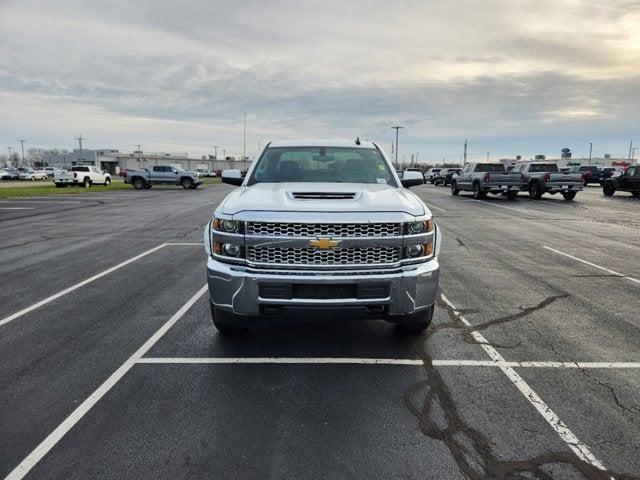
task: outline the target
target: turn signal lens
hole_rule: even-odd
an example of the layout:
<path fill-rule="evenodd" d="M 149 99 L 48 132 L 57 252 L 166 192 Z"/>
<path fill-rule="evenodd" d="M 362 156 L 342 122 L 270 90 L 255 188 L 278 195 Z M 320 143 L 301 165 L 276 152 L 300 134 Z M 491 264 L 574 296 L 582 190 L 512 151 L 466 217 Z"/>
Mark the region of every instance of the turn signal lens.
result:
<path fill-rule="evenodd" d="M 433 254 L 433 243 L 428 243 L 424 245 L 424 254 L 425 256 L 429 256 Z"/>
<path fill-rule="evenodd" d="M 431 232 L 433 229 L 434 224 L 433 219 L 430 219 L 425 222 L 427 232 Z"/>
<path fill-rule="evenodd" d="M 222 254 L 222 248 L 223 244 L 221 243 L 215 242 L 214 245 L 213 251 L 214 253 L 219 255 Z"/>
<path fill-rule="evenodd" d="M 214 218 L 212 224 L 213 230 L 220 230 L 220 226 L 221 220 L 217 218 Z"/>

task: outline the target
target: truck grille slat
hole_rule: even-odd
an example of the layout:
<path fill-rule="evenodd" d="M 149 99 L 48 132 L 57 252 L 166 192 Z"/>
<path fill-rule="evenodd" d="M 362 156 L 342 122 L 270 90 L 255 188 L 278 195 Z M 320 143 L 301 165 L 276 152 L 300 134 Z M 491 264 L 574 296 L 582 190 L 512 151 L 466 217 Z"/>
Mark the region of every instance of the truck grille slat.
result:
<path fill-rule="evenodd" d="M 360 265 L 383 264 L 392 264 L 400 261 L 400 249 L 393 247 L 369 247 L 332 250 L 322 250 L 311 248 L 252 247 L 247 247 L 247 260 L 254 263 L 300 265 Z"/>
<path fill-rule="evenodd" d="M 308 237 L 314 238 L 320 236 L 343 237 L 373 237 L 396 236 L 402 235 L 402 225 L 399 223 L 373 223 L 351 224 L 327 224 L 283 223 L 251 222 L 246 224 L 246 234 L 251 235 L 285 236 Z"/>

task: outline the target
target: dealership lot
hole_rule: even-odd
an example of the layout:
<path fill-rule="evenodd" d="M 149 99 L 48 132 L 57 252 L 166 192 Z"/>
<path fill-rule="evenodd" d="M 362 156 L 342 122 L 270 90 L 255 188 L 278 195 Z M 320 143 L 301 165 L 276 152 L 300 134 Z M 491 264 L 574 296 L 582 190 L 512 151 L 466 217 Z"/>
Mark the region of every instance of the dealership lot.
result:
<path fill-rule="evenodd" d="M 340 478 L 640 478 L 640 315 L 640 202 L 626 195 L 604 198 L 599 188 L 589 187 L 572 202 L 545 196 L 541 201 L 452 197 L 447 189 L 423 185 L 413 190 L 430 206 L 445 236 L 441 256 L 441 295 L 432 326 L 422 337 L 406 337 L 384 322 L 261 327 L 240 338 L 222 338 L 212 328 L 207 304 L 202 228 L 230 187 L 222 185 L 202 190 L 124 191 L 51 198 L 9 199 L 0 202 L 0 404 L 0 478 L 242 478 L 251 477 Z"/>

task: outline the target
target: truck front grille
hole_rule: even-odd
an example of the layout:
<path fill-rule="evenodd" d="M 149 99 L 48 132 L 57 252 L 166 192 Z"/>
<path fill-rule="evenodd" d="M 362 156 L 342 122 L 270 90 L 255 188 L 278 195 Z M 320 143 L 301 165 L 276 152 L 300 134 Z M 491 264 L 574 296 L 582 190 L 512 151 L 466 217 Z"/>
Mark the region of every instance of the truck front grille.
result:
<path fill-rule="evenodd" d="M 360 265 L 383 264 L 392 264 L 400 261 L 400 249 L 393 247 L 373 247 L 353 248 L 334 250 L 323 250 L 311 248 L 252 247 L 247 247 L 247 260 L 254 263 L 273 264 L 300 265 Z"/>
<path fill-rule="evenodd" d="M 251 235 L 285 236 L 308 237 L 314 238 L 320 236 L 343 237 L 373 237 L 396 236 L 402 235 L 402 225 L 399 223 L 373 223 L 351 224 L 323 224 L 285 223 L 248 222 L 246 225 L 246 234 Z"/>

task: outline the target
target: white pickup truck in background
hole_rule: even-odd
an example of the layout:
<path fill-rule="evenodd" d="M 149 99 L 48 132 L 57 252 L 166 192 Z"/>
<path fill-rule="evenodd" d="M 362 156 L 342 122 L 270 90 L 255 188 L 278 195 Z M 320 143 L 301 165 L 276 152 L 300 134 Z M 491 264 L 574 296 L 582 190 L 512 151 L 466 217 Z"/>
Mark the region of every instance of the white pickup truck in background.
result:
<path fill-rule="evenodd" d="M 94 166 L 75 166 L 68 170 L 56 171 L 54 174 L 54 182 L 57 188 L 62 188 L 71 185 L 82 186 L 86 188 L 96 184 L 107 186 L 109 186 L 111 182 L 111 178 L 109 173 L 105 172 Z"/>

